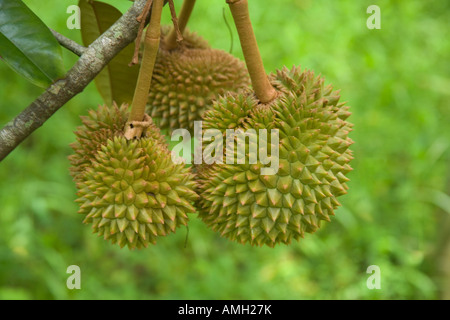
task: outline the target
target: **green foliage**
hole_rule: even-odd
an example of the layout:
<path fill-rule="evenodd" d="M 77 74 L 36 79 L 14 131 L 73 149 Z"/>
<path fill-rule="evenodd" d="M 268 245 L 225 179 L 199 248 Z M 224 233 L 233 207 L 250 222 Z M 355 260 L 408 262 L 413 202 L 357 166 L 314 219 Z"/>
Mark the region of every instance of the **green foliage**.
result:
<path fill-rule="evenodd" d="M 135 47 L 133 43 L 122 50 L 95 79 L 96 85 L 106 104 L 112 105 L 112 100 L 119 104 L 126 103 L 130 104 L 133 98 L 134 88 L 136 85 L 139 69 L 138 65 L 130 67 L 128 66 L 132 59 Z M 80 0 L 79 5 L 81 12 L 81 31 L 83 42 L 85 46 L 89 45 L 102 34 L 115 22 L 121 17 L 122 13 L 114 7 L 106 3 L 96 1 Z"/>
<path fill-rule="evenodd" d="M 68 144 L 76 140 L 73 131 L 81 123 L 78 117 L 102 102 L 93 84 L 72 100 L 0 164 L 0 298 L 101 299 L 218 299 L 222 298 L 275 299 L 418 299 L 442 298 L 442 293 L 449 290 L 436 272 L 444 253 L 439 251 L 440 235 L 449 213 L 441 209 L 448 200 L 450 181 L 450 111 L 448 107 L 450 80 L 450 38 L 448 27 L 450 4 L 445 1 L 422 1 L 418 0 L 376 1 L 381 8 L 382 30 L 368 30 L 366 9 L 374 1 L 288 0 L 250 0 L 250 8 L 256 34 L 267 71 L 298 64 L 322 74 L 335 88 L 342 88 L 342 101 L 348 101 L 353 115 L 348 119 L 355 124 L 351 137 L 355 141 L 353 166 L 355 170 L 349 174 L 349 193 L 341 198 L 343 206 L 337 210 L 333 221 L 302 241 L 273 249 L 244 246 L 219 237 L 211 231 L 194 215 L 190 215 L 188 244 L 184 249 L 186 231 L 180 228 L 175 235 L 161 239 L 157 245 L 138 252 L 119 249 L 100 238 L 95 238 L 77 213 L 75 187 L 69 175 L 67 155 L 72 152 Z M 41 91 L 0 63 L 2 107 L 0 111 L 0 126 L 4 124 L 35 99 Z M 213 47 L 226 50 L 230 47 L 229 31 L 221 20 L 224 3 L 199 0 L 188 27 L 207 38 Z M 66 6 L 77 1 L 52 1 L 51 8 L 42 5 L 42 0 L 27 0 L 27 4 L 47 25 L 80 42 L 79 31 L 65 29 Z M 82 271 L 81 290 L 66 289 L 66 267 L 78 264 Z M 381 290 L 369 290 L 366 286 L 368 265 L 378 265 L 381 269 Z M 72 53 L 63 51 L 66 69 L 77 59 Z M 124 9 L 131 3 L 121 0 L 107 1 Z M 233 26 L 235 43 L 233 53 L 242 58 Z M 171 21 L 167 7 L 164 12 L 166 24 Z M 181 1 L 175 1 L 179 12 Z"/>
<path fill-rule="evenodd" d="M 45 88 L 64 73 L 60 46 L 48 28 L 21 0 L 15 1 L 0 0 L 0 58 L 6 62 L 10 67 L 36 85 Z"/>

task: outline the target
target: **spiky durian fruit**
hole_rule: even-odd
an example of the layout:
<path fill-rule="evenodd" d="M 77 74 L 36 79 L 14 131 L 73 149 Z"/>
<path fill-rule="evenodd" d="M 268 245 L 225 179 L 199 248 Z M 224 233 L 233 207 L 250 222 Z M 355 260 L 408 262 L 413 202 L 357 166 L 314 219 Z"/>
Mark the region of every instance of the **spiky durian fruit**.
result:
<path fill-rule="evenodd" d="M 77 184 L 79 197 L 76 201 L 80 203 L 80 213 L 85 215 L 84 223 L 91 223 L 95 233 L 122 247 L 126 245 L 131 249 L 147 247 L 149 243 L 155 243 L 158 236 L 163 236 L 174 231 L 178 226 L 187 224 L 188 220 L 187 213 L 192 213 L 196 211 L 191 203 L 197 199 L 197 195 L 193 190 L 195 186 L 190 170 L 182 164 L 174 164 L 166 147 L 154 139 L 145 137 L 138 140 L 127 140 L 121 136 L 117 136 L 112 139 L 108 139 L 106 144 L 101 146 L 94 159 L 81 177 L 81 181 Z"/>
<path fill-rule="evenodd" d="M 273 246 L 278 243 L 289 244 L 293 238 L 297 240 L 306 232 L 313 233 L 319 228 L 321 220 L 331 221 L 329 217 L 340 204 L 336 198 L 346 193 L 348 179 L 345 175 L 352 170 L 349 164 L 353 154 L 348 147 L 353 143 L 348 136 L 352 126 L 346 119 L 350 116 L 349 107 L 339 102 L 339 92 L 333 91 L 331 85 L 325 86 L 322 78 L 314 76 L 313 72 L 294 67 L 290 70 L 285 68 L 269 78 L 279 94 L 275 100 L 267 104 L 261 104 L 250 90 L 243 94 L 230 94 L 215 102 L 213 109 L 206 112 L 203 117 L 204 121 L 203 129 L 218 129 L 225 133 L 225 129 L 279 129 L 279 163 L 278 172 L 273 175 L 263 175 L 260 170 L 271 165 L 264 165 L 259 161 L 255 164 L 249 164 L 249 151 L 255 142 L 246 141 L 245 164 L 224 164 L 201 165 L 197 168 L 200 200 L 199 205 L 199 217 L 215 231 L 228 238 L 243 243 Z M 274 149 L 274 143 L 269 142 L 269 155 Z M 258 149 L 266 146 L 259 144 Z"/>
<path fill-rule="evenodd" d="M 200 120 L 203 112 L 212 106 L 212 101 L 227 92 L 236 92 L 250 84 L 249 77 L 244 63 L 227 52 L 210 48 L 202 38 L 186 30 L 184 34 L 184 40 L 178 48 L 167 51 L 162 40 L 155 66 L 150 91 L 147 111 L 154 118 L 160 119 L 160 127 L 171 131 L 178 128 L 188 129 L 192 132 L 195 120 Z M 163 30 L 163 34 L 168 32 Z"/>
<path fill-rule="evenodd" d="M 99 151 L 102 145 L 106 144 L 107 140 L 117 136 L 123 136 L 123 130 L 129 114 L 129 109 L 127 104 L 123 104 L 119 107 L 114 102 L 112 107 L 104 105 L 100 105 L 96 111 L 90 110 L 88 116 L 81 116 L 83 125 L 78 127 L 75 133 L 77 141 L 70 145 L 74 151 L 74 154 L 69 156 L 69 160 L 71 165 L 70 172 L 75 181 L 80 181 L 80 175 L 85 169 L 91 165 L 91 161 L 95 158 L 95 154 Z M 147 137 L 158 140 L 162 145 L 166 141 L 160 133 L 160 130 L 152 123 L 146 132 Z"/>

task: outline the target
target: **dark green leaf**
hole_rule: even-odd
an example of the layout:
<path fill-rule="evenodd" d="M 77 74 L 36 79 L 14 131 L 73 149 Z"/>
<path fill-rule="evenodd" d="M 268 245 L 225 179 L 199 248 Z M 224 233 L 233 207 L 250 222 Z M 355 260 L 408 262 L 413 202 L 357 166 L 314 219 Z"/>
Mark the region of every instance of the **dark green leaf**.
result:
<path fill-rule="evenodd" d="M 130 44 L 119 53 L 95 79 L 96 85 L 105 102 L 110 105 L 114 101 L 119 104 L 124 103 L 131 103 L 135 88 L 139 70 L 138 66 L 129 67 L 128 65 L 131 61 L 134 51 L 134 44 Z M 110 27 L 114 23 L 122 16 L 121 12 L 112 6 L 108 4 L 96 1 L 79 0 L 79 4 L 81 11 L 81 31 L 84 45 L 88 46 Z"/>
<path fill-rule="evenodd" d="M 35 84 L 42 87 L 46 87 L 55 80 L 63 75 L 64 71 L 60 46 L 46 25 L 20 0 L 0 0 L 0 56 L 11 68 Z"/>

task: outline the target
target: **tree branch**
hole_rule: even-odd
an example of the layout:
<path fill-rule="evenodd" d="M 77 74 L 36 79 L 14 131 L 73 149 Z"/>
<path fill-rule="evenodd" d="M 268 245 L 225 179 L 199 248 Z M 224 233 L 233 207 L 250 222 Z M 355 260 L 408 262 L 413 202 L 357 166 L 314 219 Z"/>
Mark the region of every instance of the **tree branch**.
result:
<path fill-rule="evenodd" d="M 59 43 L 59 44 L 75 54 L 79 56 L 80 56 L 86 51 L 86 47 L 82 46 L 74 41 L 66 37 L 54 30 L 50 28 L 50 30 Z"/>
<path fill-rule="evenodd" d="M 53 84 L 39 97 L 15 118 L 6 124 L 0 131 L 0 161 L 2 160 L 33 132 L 41 126 L 58 110 L 73 97 L 84 90 L 84 89 L 100 72 L 122 49 L 135 40 L 137 33 L 139 23 L 136 19 L 140 14 L 147 0 L 136 0 L 131 8 L 109 29 L 91 44 L 85 51 L 80 58 L 64 78 L 57 81 Z"/>

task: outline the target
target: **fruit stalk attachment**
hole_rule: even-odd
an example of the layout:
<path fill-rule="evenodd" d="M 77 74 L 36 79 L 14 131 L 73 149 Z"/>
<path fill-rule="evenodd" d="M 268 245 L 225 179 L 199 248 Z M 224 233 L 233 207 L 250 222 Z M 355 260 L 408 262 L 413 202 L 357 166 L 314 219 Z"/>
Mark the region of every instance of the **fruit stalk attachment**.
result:
<path fill-rule="evenodd" d="M 229 6 L 236 26 L 247 67 L 255 93 L 261 103 L 268 103 L 277 97 L 277 92 L 271 84 L 265 71 L 262 59 L 259 50 L 253 29 L 250 18 L 247 0 L 226 0 Z"/>
<path fill-rule="evenodd" d="M 151 119 L 145 114 L 145 110 L 148 98 L 148 93 L 150 88 L 153 71 L 158 51 L 160 40 L 160 26 L 162 11 L 164 0 L 153 0 L 151 18 L 149 26 L 146 32 L 144 43 L 144 51 L 136 87 L 132 103 L 131 111 L 125 127 L 124 137 L 129 140 L 139 138 L 144 133 L 147 126 L 151 124 Z"/>
<path fill-rule="evenodd" d="M 196 0 L 185 0 L 183 3 L 178 19 L 178 25 L 179 31 L 183 34 L 186 27 L 191 14 L 194 7 L 195 3 Z M 177 31 L 175 27 L 174 27 L 167 37 L 165 43 L 166 41 L 166 46 L 167 50 L 172 50 L 176 48 L 177 46 Z"/>

